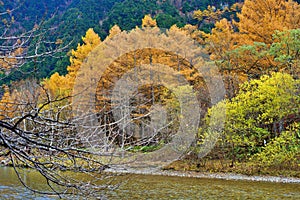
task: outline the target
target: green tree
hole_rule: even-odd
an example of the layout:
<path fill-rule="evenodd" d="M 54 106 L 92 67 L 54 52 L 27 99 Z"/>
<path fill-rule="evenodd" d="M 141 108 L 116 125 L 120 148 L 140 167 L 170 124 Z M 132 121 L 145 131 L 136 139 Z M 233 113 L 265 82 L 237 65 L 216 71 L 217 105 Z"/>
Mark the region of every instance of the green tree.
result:
<path fill-rule="evenodd" d="M 244 159 L 260 151 L 261 147 L 267 142 L 280 135 L 286 128 L 290 124 L 298 118 L 299 118 L 300 102 L 299 89 L 299 80 L 293 79 L 291 75 L 282 73 L 273 73 L 272 76 L 263 76 L 258 80 L 252 80 L 241 85 L 240 90 L 236 97 L 230 100 L 223 101 L 214 106 L 210 109 L 206 118 L 206 124 L 209 124 L 209 119 L 210 113 L 218 111 L 226 108 L 226 118 L 225 125 L 220 138 L 227 147 L 230 146 L 231 150 L 231 154 L 233 161 L 237 158 Z M 205 130 L 204 134 L 210 134 L 210 130 Z"/>
<path fill-rule="evenodd" d="M 279 32 L 277 31 L 273 36 L 275 42 L 273 42 L 270 48 L 269 53 L 270 55 L 274 57 L 274 61 L 277 63 L 278 69 L 283 70 L 293 75 L 294 77 L 299 78 L 300 74 L 299 68 L 300 64 L 300 29 L 292 29 L 287 31 Z"/>
<path fill-rule="evenodd" d="M 300 153 L 300 123 L 295 123 L 290 126 L 288 130 L 283 132 L 280 136 L 273 139 L 263 148 L 261 152 L 258 153 L 251 157 L 251 161 L 255 162 L 258 166 L 263 167 L 271 167 L 277 169 L 298 169 L 300 164 L 300 159 L 299 161 Z"/>

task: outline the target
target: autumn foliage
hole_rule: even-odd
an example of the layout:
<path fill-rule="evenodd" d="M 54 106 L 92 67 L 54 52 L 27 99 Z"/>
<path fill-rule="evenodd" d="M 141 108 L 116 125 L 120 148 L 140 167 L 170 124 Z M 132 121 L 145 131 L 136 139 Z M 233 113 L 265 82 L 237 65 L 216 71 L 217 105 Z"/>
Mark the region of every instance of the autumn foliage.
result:
<path fill-rule="evenodd" d="M 209 99 L 209 91 L 202 75 L 189 60 L 172 52 L 159 49 L 148 48 L 127 52 L 111 62 L 99 78 L 94 96 L 96 103 L 94 110 L 100 125 L 123 135 L 125 131 L 113 125 L 107 128 L 109 122 L 113 122 L 114 118 L 112 114 L 114 103 L 110 98 L 118 81 L 123 75 L 139 66 L 163 65 L 169 67 L 179 75 L 183 76 L 197 93 L 197 99 L 200 103 L 202 120 L 200 124 L 202 126 L 197 139 L 200 144 L 203 137 L 212 133 L 208 128 L 212 111 L 222 112 L 226 109 L 226 123 L 217 147 L 226 149 L 227 157 L 233 162 L 261 161 L 269 167 L 275 166 L 277 157 L 281 162 L 282 166 L 286 166 L 287 160 L 283 159 L 282 155 L 290 155 L 293 167 L 297 169 L 297 160 L 300 151 L 294 146 L 299 145 L 299 97 L 300 55 L 300 6 L 297 2 L 290 0 L 245 0 L 243 4 L 239 2 L 230 8 L 218 8 L 211 6 L 204 10 L 198 10 L 193 13 L 193 18 L 198 21 L 197 25 L 186 24 L 183 28 L 174 25 L 169 28 L 165 37 L 175 34 L 192 37 L 195 43 L 203 48 L 207 54 L 205 59 L 212 61 L 217 65 L 219 72 L 211 70 L 206 80 L 211 80 L 220 72 L 223 78 L 227 99 L 213 106 Z M 99 36 L 92 28 L 88 29 L 80 44 L 70 52 L 70 64 L 67 68 L 67 75 L 61 75 L 56 72 L 50 77 L 43 80 L 41 86 L 38 90 L 38 104 L 48 103 L 42 110 L 56 112 L 66 105 L 72 105 L 72 97 L 75 84 L 81 84 L 83 89 L 86 82 L 76 83 L 80 71 L 85 67 L 95 67 L 85 64 L 90 54 L 94 52 L 101 54 L 106 42 L 118 38 L 124 38 L 124 43 L 120 41 L 109 55 L 114 55 L 120 47 L 126 48 L 127 36 L 130 32 L 122 31 L 118 25 L 113 25 L 106 38 L 102 41 Z M 174 117 L 179 111 L 179 104 L 171 90 L 161 85 L 153 83 L 138 86 L 137 93 L 131 100 L 133 123 L 140 127 L 150 120 L 150 113 L 156 103 L 167 108 L 176 120 L 172 121 L 172 126 L 178 128 L 180 116 Z M 18 96 L 23 98 L 19 91 L 11 91 L 5 86 L 0 105 L 0 120 L 11 117 L 13 113 L 17 111 L 12 100 Z M 136 34 L 134 39 L 139 39 L 144 29 L 159 30 L 156 19 L 147 14 L 142 21 L 141 27 L 137 27 L 131 31 Z M 10 69 L 16 60 L 1 57 L 0 64 L 5 71 Z M 208 33 L 201 30 L 206 23 L 213 23 L 214 27 Z M 136 134 L 131 134 L 130 142 L 139 139 Z M 172 43 L 168 43 L 170 48 L 181 48 Z M 183 92 L 189 89 L 182 87 L 176 92 Z M 273 150 L 277 152 L 276 156 L 269 158 Z M 234 13 L 230 17 L 222 18 L 229 13 Z M 15 55 L 23 53 L 19 48 Z M 169 129 L 165 133 L 173 135 Z M 72 116 L 65 113 L 65 118 Z M 138 78 L 138 72 L 134 75 Z"/>
<path fill-rule="evenodd" d="M 49 79 L 45 79 L 44 83 L 46 88 L 54 99 L 56 98 L 60 98 L 64 97 L 71 96 L 73 87 L 76 80 L 76 77 L 77 73 L 85 59 L 86 59 L 88 55 L 96 46 L 100 44 L 101 40 L 99 36 L 92 30 L 94 29 L 89 29 L 86 33 L 85 37 L 82 37 L 83 44 L 78 44 L 76 51 L 72 49 L 71 53 L 70 62 L 71 63 L 67 68 L 68 74 L 64 76 L 58 74 L 57 72 L 52 75 Z"/>

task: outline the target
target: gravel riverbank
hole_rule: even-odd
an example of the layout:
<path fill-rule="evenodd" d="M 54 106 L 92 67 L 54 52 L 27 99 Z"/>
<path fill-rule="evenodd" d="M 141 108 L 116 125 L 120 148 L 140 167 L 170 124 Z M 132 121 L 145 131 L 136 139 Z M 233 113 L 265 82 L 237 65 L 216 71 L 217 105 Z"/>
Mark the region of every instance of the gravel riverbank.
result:
<path fill-rule="evenodd" d="M 106 172 L 119 173 L 134 174 L 151 175 L 172 176 L 184 177 L 199 178 L 211 178 L 215 179 L 234 180 L 256 181 L 270 182 L 285 183 L 291 183 L 300 184 L 300 178 L 287 177 L 267 176 L 249 176 L 240 174 L 228 173 L 207 173 L 203 172 L 185 171 L 181 171 L 163 170 L 155 168 L 154 169 L 150 168 L 142 169 L 128 168 L 124 168 L 112 167 L 105 170 Z"/>
<path fill-rule="evenodd" d="M 159 168 L 129 168 L 111 166 L 110 167 L 105 169 L 105 172 L 118 173 L 134 174 L 149 175 L 172 176 L 182 177 L 201 178 L 211 178 L 215 179 L 234 180 L 257 181 L 269 182 L 286 183 L 291 183 L 300 184 L 300 178 L 287 177 L 269 176 L 249 176 L 241 174 L 229 173 L 211 173 L 205 172 L 185 171 L 163 170 Z M 7 164 L 4 159 L 0 160 L 0 166 L 6 166 Z"/>

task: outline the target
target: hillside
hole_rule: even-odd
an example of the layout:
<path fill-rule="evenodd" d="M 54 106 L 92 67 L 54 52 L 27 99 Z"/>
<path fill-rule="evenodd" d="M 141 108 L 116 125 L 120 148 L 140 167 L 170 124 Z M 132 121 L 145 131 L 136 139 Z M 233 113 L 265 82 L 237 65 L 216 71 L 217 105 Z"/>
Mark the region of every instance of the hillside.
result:
<path fill-rule="evenodd" d="M 123 30 L 128 30 L 141 25 L 141 19 L 147 14 L 151 14 L 157 21 L 159 27 L 164 28 L 168 28 L 175 23 L 180 27 L 187 23 L 194 24 L 198 22 L 192 18 L 192 12 L 199 9 L 204 10 L 209 5 L 213 5 L 217 7 L 228 6 L 240 0 L 230 0 L 226 1 L 216 0 L 189 0 L 185 1 L 179 0 L 162 1 L 146 0 L 142 1 L 138 0 L 42 0 L 38 1 L 32 0 L 16 0 L 3 3 L 0 10 L 4 11 L 8 9 L 13 11 L 8 15 L 2 16 L 2 21 L 5 20 L 9 23 L 13 17 L 10 30 L 13 34 L 30 30 L 37 24 L 42 23 L 43 27 L 48 28 L 56 28 L 49 32 L 45 38 L 51 41 L 62 40 L 64 45 L 70 43 L 69 50 L 74 49 L 81 40 L 81 38 L 85 33 L 88 28 L 93 28 L 99 34 L 102 39 L 106 37 L 110 28 L 117 23 Z M 61 59 L 51 58 L 41 64 L 37 63 L 39 71 L 33 75 L 37 78 L 41 78 L 48 77 L 55 72 L 62 74 L 66 73 L 66 67 L 69 63 L 69 59 L 63 54 L 58 55 Z M 18 70 L 1 80 L 1 84 L 24 79 L 33 74 L 30 73 L 22 73 Z M 32 65 L 30 66 L 24 66 L 21 70 L 27 72 L 32 71 Z M 209 31 L 213 26 L 213 24 L 208 24 L 200 28 Z"/>

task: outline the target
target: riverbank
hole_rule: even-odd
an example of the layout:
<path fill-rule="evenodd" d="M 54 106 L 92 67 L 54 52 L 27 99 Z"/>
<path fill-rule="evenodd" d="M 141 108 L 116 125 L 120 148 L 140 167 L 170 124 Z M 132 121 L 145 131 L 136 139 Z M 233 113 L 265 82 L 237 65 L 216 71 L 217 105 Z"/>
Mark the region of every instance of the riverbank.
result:
<path fill-rule="evenodd" d="M 269 182 L 280 183 L 291 183 L 300 184 L 300 177 L 289 177 L 282 175 L 278 176 L 258 174 L 259 175 L 240 173 L 235 172 L 239 170 L 232 171 L 234 172 L 226 171 L 201 171 L 187 170 L 181 166 L 182 162 L 177 163 L 175 162 L 164 168 L 150 168 L 152 167 L 144 168 L 137 168 L 127 167 L 111 166 L 105 169 L 105 172 L 114 173 L 145 175 L 170 176 L 177 177 L 200 178 L 217 179 L 228 180 L 251 181 Z M 10 160 L 6 158 L 6 159 L 0 157 L 0 166 L 10 166 Z"/>
<path fill-rule="evenodd" d="M 204 172 L 184 171 L 164 170 L 157 168 L 144 168 L 144 169 L 126 168 L 112 167 L 107 169 L 106 168 L 105 172 L 118 173 L 128 174 L 147 175 L 169 176 L 183 177 L 196 178 L 220 179 L 225 180 L 229 180 L 250 181 L 268 182 L 281 183 L 291 183 L 300 184 L 300 178 L 287 177 L 269 176 L 251 176 L 241 174 L 231 173 L 212 173 Z"/>

